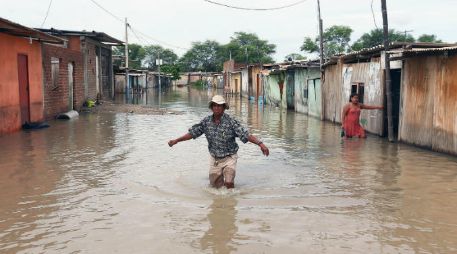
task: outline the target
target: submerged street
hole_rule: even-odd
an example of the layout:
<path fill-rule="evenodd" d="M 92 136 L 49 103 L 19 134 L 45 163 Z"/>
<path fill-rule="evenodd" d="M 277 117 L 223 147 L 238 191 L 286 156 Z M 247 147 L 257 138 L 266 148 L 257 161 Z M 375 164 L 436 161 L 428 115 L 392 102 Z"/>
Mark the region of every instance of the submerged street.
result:
<path fill-rule="evenodd" d="M 0 253 L 305 253 L 457 253 L 457 158 L 402 144 L 390 143 L 385 139 L 370 135 L 365 139 L 340 139 L 340 126 L 290 111 L 248 102 L 246 98 L 228 97 L 230 108 L 227 113 L 236 117 L 270 148 L 270 157 L 264 157 L 257 145 L 240 143 L 235 190 L 213 189 L 208 186 L 209 156 L 205 137 L 184 142 L 172 148 L 167 145 L 168 140 L 183 134 L 210 112 L 207 106 L 212 95 L 223 92 L 219 90 L 199 90 L 184 87 L 171 89 L 159 97 L 152 91 L 128 102 L 164 107 L 178 114 L 151 115 L 131 113 L 86 113 L 71 121 L 50 121 L 51 128 L 36 131 L 16 133 L 0 137 L 0 146 L 4 148 L 0 154 Z M 123 103 L 125 98 L 118 98 L 117 103 Z"/>

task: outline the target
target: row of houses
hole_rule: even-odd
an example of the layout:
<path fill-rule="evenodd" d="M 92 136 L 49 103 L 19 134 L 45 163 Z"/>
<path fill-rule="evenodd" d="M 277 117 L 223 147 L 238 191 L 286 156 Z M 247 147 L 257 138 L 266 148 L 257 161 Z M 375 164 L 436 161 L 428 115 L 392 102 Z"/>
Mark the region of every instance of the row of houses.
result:
<path fill-rule="evenodd" d="M 179 86 L 187 86 L 193 84 L 194 84 L 199 81 L 201 81 L 208 87 L 210 87 L 218 89 L 223 89 L 224 87 L 224 79 L 222 74 L 218 72 L 189 72 L 181 74 L 180 79 L 176 81 L 176 85 Z"/>
<path fill-rule="evenodd" d="M 112 46 L 123 45 L 123 42 L 101 32 L 75 31 L 51 29 L 34 29 L 0 18 L 0 135 L 20 130 L 23 124 L 38 122 L 54 118 L 60 113 L 72 110 L 80 110 L 86 100 L 96 100 L 104 97 L 112 98 L 114 94 L 114 77 L 112 59 Z"/>
<path fill-rule="evenodd" d="M 145 70 L 129 69 L 127 73 L 129 81 L 127 85 L 126 78 L 126 73 L 125 68 L 121 68 L 115 71 L 115 94 L 136 93 L 141 93 L 145 91 L 149 88 L 156 88 L 160 85 L 162 87 L 169 87 L 172 83 L 172 79 L 171 75 L 157 72 L 153 71 Z"/>
<path fill-rule="evenodd" d="M 384 48 L 380 46 L 330 58 L 324 65 L 322 74 L 318 62 L 314 61 L 291 62 L 265 65 L 245 65 L 237 69 L 233 63 L 224 64 L 225 92 L 235 93 L 255 101 L 297 111 L 324 120 L 340 124 L 342 108 L 349 102 L 350 93 L 358 93 L 362 103 L 370 105 L 386 105 L 385 73 Z M 457 154 L 457 45 L 417 43 L 391 43 L 388 53 L 390 57 L 394 136 L 400 141 L 442 152 Z M 386 111 L 362 111 L 360 122 L 368 132 L 381 136 L 387 136 L 387 120 Z"/>

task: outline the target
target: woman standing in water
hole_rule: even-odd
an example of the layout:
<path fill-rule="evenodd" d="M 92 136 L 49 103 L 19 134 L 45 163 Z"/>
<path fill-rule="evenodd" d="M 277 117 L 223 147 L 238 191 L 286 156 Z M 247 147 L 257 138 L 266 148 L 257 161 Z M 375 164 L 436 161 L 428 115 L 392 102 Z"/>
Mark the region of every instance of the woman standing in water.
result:
<path fill-rule="evenodd" d="M 363 128 L 359 123 L 360 115 L 362 109 L 383 109 L 383 106 L 372 106 L 366 105 L 359 103 L 359 99 L 358 94 L 351 94 L 349 101 L 350 103 L 346 104 L 343 109 L 342 116 L 342 127 L 344 131 L 344 136 L 348 138 L 355 137 L 366 138 L 365 130 Z"/>

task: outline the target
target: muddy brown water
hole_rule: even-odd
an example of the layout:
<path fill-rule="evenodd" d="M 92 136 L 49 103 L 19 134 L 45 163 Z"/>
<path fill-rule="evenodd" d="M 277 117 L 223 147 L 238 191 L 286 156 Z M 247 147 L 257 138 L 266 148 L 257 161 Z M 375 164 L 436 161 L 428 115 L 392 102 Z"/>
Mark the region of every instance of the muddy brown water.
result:
<path fill-rule="evenodd" d="M 82 114 L 77 120 L 50 122 L 51 127 L 40 131 L 22 132 L 0 137 L 0 253 L 457 253 L 457 158 L 401 144 L 392 144 L 372 135 L 365 140 L 340 140 L 338 126 L 299 114 L 261 106 L 231 97 L 229 114 L 235 115 L 269 146 L 271 155 L 266 159 L 256 145 L 240 143 L 239 159 L 235 191 L 215 190 L 208 187 L 208 154 L 205 137 L 179 144 L 171 149 L 166 144 L 169 139 L 184 134 L 190 126 L 208 114 L 207 103 L 209 97 L 219 91 L 202 91 L 180 88 L 164 93 L 161 97 L 161 107 L 182 111 L 179 115 L 146 115 L 123 113 Z M 157 94 L 150 93 L 132 101 L 141 104 L 157 104 Z"/>

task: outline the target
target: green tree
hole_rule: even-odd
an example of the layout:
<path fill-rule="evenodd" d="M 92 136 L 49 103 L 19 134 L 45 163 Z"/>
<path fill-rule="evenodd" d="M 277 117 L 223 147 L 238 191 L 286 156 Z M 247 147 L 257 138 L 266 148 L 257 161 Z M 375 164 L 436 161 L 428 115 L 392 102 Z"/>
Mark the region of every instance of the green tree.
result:
<path fill-rule="evenodd" d="M 352 50 L 356 51 L 360 50 L 364 48 L 369 48 L 383 44 L 383 30 L 381 29 L 374 29 L 367 33 L 364 33 L 352 46 Z M 390 42 L 415 42 L 415 38 L 412 35 L 406 34 L 403 32 L 395 31 L 394 29 L 390 29 L 389 32 L 389 38 Z"/>
<path fill-rule="evenodd" d="M 124 66 L 125 59 L 124 46 L 114 46 L 112 49 L 113 61 L 113 65 L 119 67 Z"/>
<path fill-rule="evenodd" d="M 228 59 L 230 55 L 235 62 L 252 64 L 253 63 L 273 63 L 274 61 L 271 55 L 276 52 L 276 45 L 270 44 L 267 40 L 263 40 L 259 38 L 256 34 L 252 33 L 240 32 L 235 32 L 231 39 L 229 43 L 223 46 L 222 50 L 222 54 L 224 57 L 224 59 Z"/>
<path fill-rule="evenodd" d="M 437 39 L 437 36 L 432 34 L 422 34 L 422 35 L 418 37 L 417 41 L 419 42 L 430 43 L 442 43 L 442 40 Z"/>
<path fill-rule="evenodd" d="M 129 53 L 129 68 L 134 69 L 140 69 L 142 66 L 142 62 L 145 56 L 145 51 L 143 47 L 141 45 L 137 44 L 130 44 L 128 45 Z"/>
<path fill-rule="evenodd" d="M 284 59 L 286 61 L 288 61 L 293 60 L 291 61 L 298 60 L 306 60 L 306 57 L 301 55 L 301 54 L 296 53 L 292 53 L 287 55 L 286 55 Z"/>
<path fill-rule="evenodd" d="M 350 50 L 349 43 L 351 35 L 353 31 L 351 27 L 345 26 L 340 26 L 336 25 L 326 29 L 323 34 L 324 50 L 324 57 L 328 57 L 337 54 L 345 53 Z M 315 53 L 319 52 L 319 36 L 313 39 L 310 37 L 305 37 L 304 43 L 302 45 L 300 49 L 307 53 Z"/>
<path fill-rule="evenodd" d="M 144 49 L 141 45 L 137 44 L 130 44 L 128 45 L 129 53 L 129 68 L 132 69 L 140 69 L 142 66 L 142 62 L 145 56 L 145 51 Z M 125 50 L 124 46 L 119 46 L 114 48 L 113 53 L 113 54 L 117 56 L 117 58 L 114 62 L 113 64 L 119 66 L 125 66 Z"/>
<path fill-rule="evenodd" d="M 172 80 L 176 80 L 180 79 L 180 67 L 176 64 L 168 64 L 161 66 L 161 72 L 171 75 L 172 75 Z"/>
<path fill-rule="evenodd" d="M 191 47 L 179 60 L 179 65 L 183 71 L 207 71 L 205 72 L 222 71 L 223 60 L 221 56 L 221 51 L 222 47 L 217 41 L 207 40 L 203 42 L 193 42 Z"/>
<path fill-rule="evenodd" d="M 149 69 L 154 70 L 156 71 L 158 66 L 156 64 L 156 60 L 159 56 L 162 60 L 164 65 L 171 65 L 175 64 L 178 59 L 178 56 L 170 49 L 166 49 L 159 45 L 150 45 L 144 47 L 145 52 L 145 56 L 143 64 Z"/>

